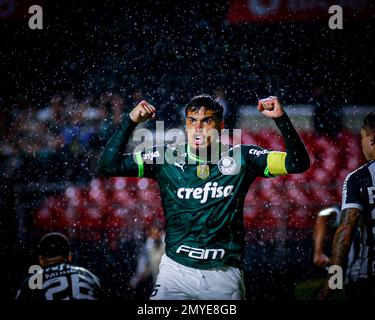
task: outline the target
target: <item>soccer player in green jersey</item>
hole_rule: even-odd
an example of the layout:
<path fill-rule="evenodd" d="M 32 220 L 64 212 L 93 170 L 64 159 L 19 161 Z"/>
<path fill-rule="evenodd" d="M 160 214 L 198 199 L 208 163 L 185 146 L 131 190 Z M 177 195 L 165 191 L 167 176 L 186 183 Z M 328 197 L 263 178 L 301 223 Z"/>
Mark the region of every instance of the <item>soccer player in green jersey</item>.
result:
<path fill-rule="evenodd" d="M 213 134 L 224 128 L 223 107 L 209 95 L 201 95 L 193 98 L 185 108 L 186 119 L 187 143 L 182 144 L 159 146 L 133 154 L 123 152 L 132 133 L 138 123 L 155 118 L 155 107 L 142 100 L 124 119 L 109 141 L 98 162 L 98 171 L 107 176 L 133 176 L 153 178 L 159 183 L 163 208 L 166 219 L 165 236 L 166 252 L 161 261 L 159 274 L 151 298 L 172 300 L 193 299 L 218 299 L 222 300 L 241 299 L 245 297 L 243 281 L 242 264 L 244 241 L 243 212 L 244 199 L 250 186 L 257 176 L 269 178 L 290 173 L 301 173 L 309 168 L 310 162 L 309 156 L 303 143 L 276 97 L 259 100 L 258 110 L 268 117 L 273 118 L 284 137 L 286 152 L 266 150 L 254 145 L 225 145 L 219 141 L 220 135 Z"/>

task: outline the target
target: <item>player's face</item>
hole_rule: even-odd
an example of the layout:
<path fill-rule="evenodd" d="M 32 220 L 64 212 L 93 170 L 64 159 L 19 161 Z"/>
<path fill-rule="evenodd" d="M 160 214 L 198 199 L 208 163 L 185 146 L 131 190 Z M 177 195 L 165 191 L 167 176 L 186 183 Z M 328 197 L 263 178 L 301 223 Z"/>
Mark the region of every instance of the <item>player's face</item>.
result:
<path fill-rule="evenodd" d="M 215 129 L 217 134 L 219 134 L 224 125 L 222 120 L 218 119 L 215 112 L 211 110 L 207 110 L 202 106 L 197 112 L 193 111 L 188 111 L 186 121 L 186 126 L 188 138 L 188 142 L 191 148 L 196 149 L 202 149 L 206 148 L 211 145 L 212 142 L 215 137 Z"/>
<path fill-rule="evenodd" d="M 375 143 L 374 138 L 375 140 L 374 134 L 371 133 L 366 130 L 362 129 L 361 131 L 361 135 L 362 149 L 365 157 L 367 161 L 375 159 L 374 158 Z"/>

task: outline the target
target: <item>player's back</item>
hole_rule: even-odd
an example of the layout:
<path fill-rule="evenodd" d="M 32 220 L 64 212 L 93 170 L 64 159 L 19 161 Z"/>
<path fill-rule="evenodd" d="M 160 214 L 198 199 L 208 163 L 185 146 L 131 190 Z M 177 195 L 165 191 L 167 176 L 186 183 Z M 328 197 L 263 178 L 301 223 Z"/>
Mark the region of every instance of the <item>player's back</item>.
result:
<path fill-rule="evenodd" d="M 30 289 L 29 282 L 30 277 L 25 280 L 17 294 L 16 300 L 97 300 L 105 297 L 101 288 L 99 279 L 91 272 L 84 268 L 65 263 L 60 263 L 48 266 L 41 271 L 42 277 L 43 278 L 42 289 Z"/>
<path fill-rule="evenodd" d="M 375 161 L 373 160 L 349 174 L 344 182 L 343 193 L 343 204 L 342 209 L 352 208 L 356 208 L 360 210 L 360 222 L 363 226 L 361 236 L 362 247 L 361 254 L 361 265 L 359 273 L 359 278 L 364 278 L 373 277 L 375 274 L 375 197 Z"/>

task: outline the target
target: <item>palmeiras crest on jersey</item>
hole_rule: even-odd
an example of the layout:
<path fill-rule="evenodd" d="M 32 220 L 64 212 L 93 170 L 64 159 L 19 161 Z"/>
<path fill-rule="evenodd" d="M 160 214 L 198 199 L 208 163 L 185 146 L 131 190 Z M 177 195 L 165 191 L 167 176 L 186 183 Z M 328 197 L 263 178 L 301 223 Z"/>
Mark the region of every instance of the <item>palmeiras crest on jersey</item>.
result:
<path fill-rule="evenodd" d="M 237 166 L 236 163 L 233 158 L 228 156 L 224 156 L 219 160 L 218 165 L 219 171 L 224 175 L 230 175 L 234 174 L 235 171 Z"/>
<path fill-rule="evenodd" d="M 210 170 L 208 165 L 206 164 L 201 164 L 197 166 L 197 176 L 202 179 L 204 179 L 208 178 L 210 174 Z"/>

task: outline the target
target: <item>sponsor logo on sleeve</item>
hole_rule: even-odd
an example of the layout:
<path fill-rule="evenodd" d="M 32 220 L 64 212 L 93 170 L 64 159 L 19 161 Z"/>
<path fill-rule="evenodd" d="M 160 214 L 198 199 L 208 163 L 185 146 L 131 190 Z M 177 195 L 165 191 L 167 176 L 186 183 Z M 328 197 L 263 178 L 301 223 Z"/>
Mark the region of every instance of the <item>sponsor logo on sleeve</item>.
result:
<path fill-rule="evenodd" d="M 149 152 L 142 155 L 143 159 L 146 160 L 154 160 L 152 159 L 156 158 L 160 157 L 160 155 L 159 151 L 154 151 L 156 152 L 149 151 Z"/>
<path fill-rule="evenodd" d="M 249 154 L 254 155 L 258 157 L 263 154 L 269 153 L 271 151 L 265 150 L 260 150 L 254 149 L 250 149 L 249 152 Z"/>

